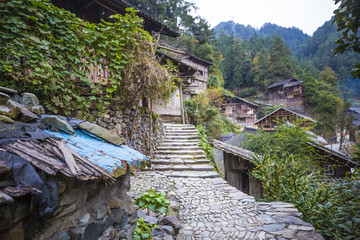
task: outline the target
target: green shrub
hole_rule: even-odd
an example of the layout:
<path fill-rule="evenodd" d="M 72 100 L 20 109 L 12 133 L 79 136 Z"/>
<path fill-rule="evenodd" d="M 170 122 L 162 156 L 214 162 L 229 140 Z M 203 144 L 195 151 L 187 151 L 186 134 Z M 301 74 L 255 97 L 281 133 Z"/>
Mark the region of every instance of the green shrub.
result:
<path fill-rule="evenodd" d="M 111 22 L 103 21 L 99 24 L 92 24 L 77 17 L 72 13 L 52 5 L 49 0 L 9 0 L 0 2 L 0 85 L 14 87 L 21 92 L 26 91 L 36 94 L 49 112 L 71 115 L 80 110 L 88 113 L 91 108 L 101 110 L 109 103 L 108 99 L 114 99 L 123 104 L 134 102 L 138 95 L 155 98 L 168 96 L 174 90 L 173 79 L 168 70 L 172 69 L 171 66 L 163 67 L 154 58 L 153 40 L 149 33 L 142 29 L 142 19 L 136 16 L 136 11 L 130 8 L 124 16 L 116 15 L 111 16 Z M 108 84 L 95 84 L 89 81 L 89 67 L 99 64 L 108 71 Z"/>
<path fill-rule="evenodd" d="M 328 239 L 359 239 L 360 235 L 360 176 L 358 171 L 345 179 L 343 183 L 331 184 L 325 181 L 326 177 L 321 175 L 321 170 L 313 160 L 323 160 L 311 146 L 306 143 L 312 141 L 309 135 L 300 127 L 301 122 L 297 122 L 295 126 L 283 125 L 277 127 L 274 133 L 270 133 L 261 131 L 253 135 L 248 134 L 248 140 L 242 145 L 263 157 L 254 156 L 253 161 L 255 167 L 251 174 L 257 179 L 261 181 L 264 191 L 264 201 L 281 201 L 293 203 L 303 215 L 304 220 L 309 222 L 315 227 L 318 232 Z"/>
<path fill-rule="evenodd" d="M 134 234 L 132 240 L 147 240 L 152 239 L 151 235 L 152 229 L 156 227 L 156 225 L 152 226 L 151 224 L 145 223 L 143 218 L 139 218 L 137 222 L 136 228 L 134 232 Z"/>
<path fill-rule="evenodd" d="M 166 213 L 168 205 L 170 204 L 170 202 L 166 197 L 165 193 L 163 192 L 156 192 L 152 189 L 150 189 L 147 193 L 143 193 L 141 196 L 136 198 L 133 204 L 135 205 L 139 205 L 141 209 L 145 208 L 155 212 L 156 211 L 160 212 L 161 213 Z"/>
<path fill-rule="evenodd" d="M 197 126 L 205 126 L 208 135 L 214 138 L 219 138 L 220 134 L 232 132 L 237 133 L 239 128 L 240 127 L 231 121 L 222 113 L 220 108 L 223 100 L 222 97 L 222 88 L 211 88 L 206 90 L 206 92 L 200 94 L 194 97 L 187 101 L 185 101 L 186 113 L 189 118 L 191 123 Z"/>

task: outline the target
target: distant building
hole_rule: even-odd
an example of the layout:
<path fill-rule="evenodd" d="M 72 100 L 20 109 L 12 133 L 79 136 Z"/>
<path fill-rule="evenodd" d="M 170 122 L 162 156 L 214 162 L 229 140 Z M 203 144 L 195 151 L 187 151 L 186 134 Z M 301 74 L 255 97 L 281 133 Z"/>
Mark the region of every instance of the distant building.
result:
<path fill-rule="evenodd" d="M 302 82 L 294 78 L 274 83 L 267 88 L 268 92 L 268 100 L 270 104 L 275 105 L 283 105 L 289 109 L 300 113 L 304 113 L 304 97 L 302 87 Z"/>
<path fill-rule="evenodd" d="M 309 117 L 290 110 L 283 107 L 279 107 L 279 108 L 253 123 L 254 126 L 268 130 L 272 130 L 275 128 L 274 127 L 278 126 L 281 121 L 293 122 L 300 119 L 305 121 L 303 123 L 305 127 L 313 125 L 317 122 L 316 121 Z"/>
<path fill-rule="evenodd" d="M 242 126 L 250 126 L 256 121 L 257 117 L 257 110 L 259 106 L 259 105 L 256 104 L 239 97 L 235 96 L 236 97 L 230 97 L 232 96 L 225 95 L 225 101 L 224 105 L 225 111 L 225 115 L 230 118 L 236 123 Z"/>

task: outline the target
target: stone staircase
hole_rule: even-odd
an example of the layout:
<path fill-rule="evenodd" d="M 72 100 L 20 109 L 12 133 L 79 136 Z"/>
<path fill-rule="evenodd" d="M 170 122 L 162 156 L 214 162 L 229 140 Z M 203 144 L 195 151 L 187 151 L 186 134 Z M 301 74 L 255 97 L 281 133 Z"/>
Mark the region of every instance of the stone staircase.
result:
<path fill-rule="evenodd" d="M 154 153 L 151 170 L 158 171 L 166 171 L 166 174 L 170 177 L 181 177 L 185 178 L 190 177 L 211 178 L 220 177 L 217 173 L 213 171 L 213 167 L 210 165 L 210 161 L 207 159 L 203 148 L 198 145 L 200 142 L 200 137 L 196 128 L 192 125 L 165 124 L 165 138 L 163 142 Z"/>
<path fill-rule="evenodd" d="M 200 139 L 196 128 L 191 125 L 165 124 L 165 130 L 166 134 L 164 142 L 155 150 L 150 171 L 138 172 L 131 179 L 131 186 L 130 196 L 134 199 L 150 189 L 166 192 L 179 206 L 179 219 L 184 226 L 176 236 L 176 240 L 194 240 L 207 239 L 222 240 L 245 239 L 312 239 L 324 240 L 322 236 L 316 233 L 314 227 L 300 219 L 301 214 L 292 204 L 280 202 L 258 202 L 252 197 L 231 186 L 214 171 L 202 148 L 198 146 Z"/>

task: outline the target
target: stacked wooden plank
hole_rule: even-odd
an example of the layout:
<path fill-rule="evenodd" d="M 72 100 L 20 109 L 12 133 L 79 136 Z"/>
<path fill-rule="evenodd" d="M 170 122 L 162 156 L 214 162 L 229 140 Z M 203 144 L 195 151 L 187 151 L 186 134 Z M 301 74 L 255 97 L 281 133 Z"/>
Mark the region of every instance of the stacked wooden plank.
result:
<path fill-rule="evenodd" d="M 17 141 L 0 147 L 1 150 L 21 156 L 33 165 L 50 175 L 55 175 L 59 172 L 68 177 L 75 177 L 81 180 L 87 180 L 101 178 L 114 182 L 115 178 L 106 170 L 83 157 L 73 150 L 66 146 L 62 140 L 47 139 L 44 141 L 39 142 L 33 141 L 25 141 L 17 140 Z"/>

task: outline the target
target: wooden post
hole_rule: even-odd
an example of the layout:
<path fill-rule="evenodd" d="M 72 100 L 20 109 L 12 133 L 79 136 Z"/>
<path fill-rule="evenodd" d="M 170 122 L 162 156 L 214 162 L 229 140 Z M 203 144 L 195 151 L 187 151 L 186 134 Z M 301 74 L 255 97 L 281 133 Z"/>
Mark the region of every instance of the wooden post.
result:
<path fill-rule="evenodd" d="M 183 124 L 185 124 L 184 110 L 183 99 L 182 84 L 181 82 L 179 85 L 180 102 L 181 112 L 182 125 Z"/>
<path fill-rule="evenodd" d="M 141 95 L 139 95 L 139 96 L 135 112 L 133 118 L 131 131 L 130 136 L 130 142 L 132 141 L 134 128 L 136 119 L 139 106 L 140 105 Z"/>
<path fill-rule="evenodd" d="M 152 115 L 152 100 L 150 97 L 149 102 L 149 109 L 150 107 L 149 116 L 150 123 L 149 134 L 149 155 L 151 159 L 152 156 L 152 134 L 153 130 Z"/>

